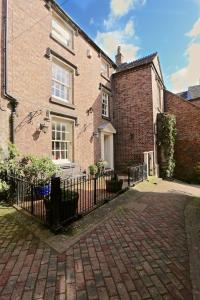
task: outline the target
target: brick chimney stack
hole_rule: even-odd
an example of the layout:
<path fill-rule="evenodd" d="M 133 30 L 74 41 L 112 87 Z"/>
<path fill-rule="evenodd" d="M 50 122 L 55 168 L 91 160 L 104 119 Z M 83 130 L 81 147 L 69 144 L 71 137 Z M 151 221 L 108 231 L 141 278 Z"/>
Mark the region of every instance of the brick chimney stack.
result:
<path fill-rule="evenodd" d="M 117 51 L 117 55 L 115 57 L 116 65 L 118 66 L 123 63 L 123 56 L 121 52 L 121 46 L 118 46 Z"/>

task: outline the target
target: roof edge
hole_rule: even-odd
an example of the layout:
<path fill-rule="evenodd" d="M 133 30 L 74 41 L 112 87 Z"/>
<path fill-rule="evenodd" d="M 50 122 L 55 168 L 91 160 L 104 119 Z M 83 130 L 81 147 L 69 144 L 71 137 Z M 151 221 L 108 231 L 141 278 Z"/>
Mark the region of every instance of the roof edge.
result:
<path fill-rule="evenodd" d="M 111 65 L 115 68 L 117 68 L 117 66 L 113 60 L 95 43 L 77 23 L 68 15 L 64 9 L 62 9 L 60 5 L 54 0 L 50 0 L 51 4 L 52 4 L 54 9 L 58 11 L 58 13 L 60 13 L 66 18 L 67 18 L 70 23 L 73 24 L 73 25 L 86 40 L 97 52 L 105 57 L 105 59 L 109 61 Z"/>
<path fill-rule="evenodd" d="M 184 101 L 184 102 L 189 104 L 190 105 L 191 105 L 195 108 L 199 110 L 200 110 L 200 107 L 190 102 L 190 100 L 187 100 L 180 96 L 166 89 L 165 88 L 165 92 L 166 92 L 173 95 L 174 96 L 176 96 L 179 100 Z"/>

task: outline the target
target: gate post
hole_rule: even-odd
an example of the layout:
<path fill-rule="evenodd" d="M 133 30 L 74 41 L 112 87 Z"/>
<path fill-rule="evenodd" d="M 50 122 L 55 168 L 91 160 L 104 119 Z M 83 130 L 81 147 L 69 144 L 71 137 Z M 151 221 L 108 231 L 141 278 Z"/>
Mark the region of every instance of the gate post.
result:
<path fill-rule="evenodd" d="M 53 231 L 57 232 L 62 227 L 60 221 L 60 208 L 61 198 L 61 194 L 60 181 L 61 183 L 60 177 L 52 177 L 51 180 L 51 199 L 50 212 L 51 226 Z"/>
<path fill-rule="evenodd" d="M 96 188 L 96 184 L 97 178 L 95 174 L 94 177 L 94 203 L 96 206 L 96 191 L 97 193 Z"/>

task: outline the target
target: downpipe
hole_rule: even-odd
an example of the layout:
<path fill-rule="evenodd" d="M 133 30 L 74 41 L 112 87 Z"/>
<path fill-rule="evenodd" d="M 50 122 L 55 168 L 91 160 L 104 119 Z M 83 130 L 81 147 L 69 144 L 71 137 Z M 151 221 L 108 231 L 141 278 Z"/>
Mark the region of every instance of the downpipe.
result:
<path fill-rule="evenodd" d="M 15 141 L 15 125 L 16 113 L 16 109 L 18 104 L 18 100 L 12 96 L 8 93 L 8 25 L 9 27 L 8 20 L 9 16 L 8 11 L 8 0 L 4 0 L 3 4 L 4 6 L 4 16 L 3 20 L 4 38 L 3 52 L 4 56 L 4 75 L 3 90 L 3 94 L 5 98 L 7 98 L 10 103 L 11 107 L 10 126 L 10 140 L 14 145 Z"/>

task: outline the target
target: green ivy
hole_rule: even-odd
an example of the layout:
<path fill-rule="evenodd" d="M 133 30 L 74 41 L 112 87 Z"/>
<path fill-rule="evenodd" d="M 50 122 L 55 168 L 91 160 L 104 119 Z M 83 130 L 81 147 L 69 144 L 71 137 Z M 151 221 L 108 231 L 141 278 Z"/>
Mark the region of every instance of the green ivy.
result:
<path fill-rule="evenodd" d="M 176 137 L 177 133 L 176 128 L 176 121 L 175 116 L 170 114 L 164 113 L 159 113 L 157 119 L 157 140 L 160 154 L 161 158 L 161 177 L 166 178 L 172 178 L 174 173 L 175 165 L 175 161 L 174 156 Z"/>

